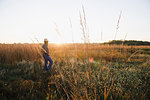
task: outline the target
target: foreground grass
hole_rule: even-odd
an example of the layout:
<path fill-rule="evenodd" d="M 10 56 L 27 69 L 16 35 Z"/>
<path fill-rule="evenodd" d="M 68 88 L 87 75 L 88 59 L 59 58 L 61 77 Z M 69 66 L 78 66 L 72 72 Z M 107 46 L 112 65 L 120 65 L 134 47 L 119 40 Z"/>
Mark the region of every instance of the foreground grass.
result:
<path fill-rule="evenodd" d="M 95 99 L 99 100 L 100 99 L 141 99 L 141 100 L 150 98 L 149 92 L 150 84 L 150 51 L 149 47 L 141 47 L 119 46 L 109 46 L 93 45 L 89 45 L 88 53 L 83 51 L 85 50 L 81 44 L 78 44 L 76 51 L 73 45 L 51 46 L 51 55 L 54 60 L 54 64 L 51 70 L 47 72 L 43 71 L 43 61 L 41 56 L 38 50 L 39 50 L 38 46 L 32 45 L 10 45 L 13 47 L 9 47 L 4 45 L 0 45 L 0 55 L 1 59 L 0 68 L 0 96 L 3 100 L 12 99 L 19 99 L 23 100 L 32 99 L 49 99 L 53 100 L 60 99 L 64 100 L 67 99 L 89 99 L 87 100 Z M 14 55 L 12 57 L 9 55 Z M 8 58 L 11 57 L 12 59 Z"/>

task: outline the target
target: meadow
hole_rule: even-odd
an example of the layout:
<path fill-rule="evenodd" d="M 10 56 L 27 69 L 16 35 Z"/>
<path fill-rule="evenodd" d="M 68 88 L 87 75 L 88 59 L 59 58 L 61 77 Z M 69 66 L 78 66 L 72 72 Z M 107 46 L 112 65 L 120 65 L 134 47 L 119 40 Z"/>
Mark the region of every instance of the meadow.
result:
<path fill-rule="evenodd" d="M 120 100 L 124 99 L 137 100 L 148 100 L 150 96 L 150 46 L 134 46 L 116 45 L 112 45 L 92 44 L 86 43 L 88 44 L 60 44 L 62 45 L 54 44 L 49 44 L 50 55 L 54 62 L 51 70 L 47 72 L 43 70 L 44 65 L 44 61 L 42 57 L 41 50 L 41 44 L 0 44 L 0 99 L 3 100 L 58 100 L 107 100 L 111 99 Z"/>

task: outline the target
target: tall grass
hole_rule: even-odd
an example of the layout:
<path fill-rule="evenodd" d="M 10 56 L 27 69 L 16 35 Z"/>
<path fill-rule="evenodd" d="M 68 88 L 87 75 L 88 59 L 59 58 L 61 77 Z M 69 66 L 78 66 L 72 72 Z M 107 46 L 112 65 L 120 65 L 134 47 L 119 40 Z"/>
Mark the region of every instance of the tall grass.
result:
<path fill-rule="evenodd" d="M 114 40 L 115 40 L 119 29 L 120 19 L 121 19 L 122 11 L 120 11 L 120 13 L 117 23 L 115 35 Z"/>
<path fill-rule="evenodd" d="M 51 72 L 43 72 L 43 59 L 38 52 L 37 48 L 39 44 L 0 44 L 0 83 L 1 87 L 0 98 L 15 99 L 41 99 L 45 98 L 50 99 L 75 99 L 73 100 L 82 99 L 89 99 L 87 100 L 95 99 L 99 100 L 100 99 L 128 99 L 126 98 L 135 99 L 137 97 L 145 99 L 148 98 L 149 77 L 150 66 L 149 61 L 150 56 L 149 55 L 149 46 L 125 46 L 111 45 L 89 44 L 90 45 L 88 56 L 93 58 L 89 64 L 84 61 L 85 56 L 83 52 L 84 52 L 84 44 L 76 44 L 77 47 L 77 61 L 74 61 L 72 58 L 76 57 L 74 54 L 74 44 L 66 44 L 60 45 L 50 44 L 50 55 L 54 61 L 54 65 L 52 67 Z M 142 52 L 135 52 L 139 50 L 142 50 Z M 121 52 L 119 51 L 121 47 Z"/>
<path fill-rule="evenodd" d="M 40 58 L 42 58 L 39 46 L 39 44 L 0 44 L 0 63 L 7 64 L 11 64 L 15 63 L 19 61 L 25 60 L 30 61 L 35 61 Z M 90 51 L 88 55 L 90 56 L 88 57 L 92 57 L 95 59 L 105 59 L 106 61 L 115 60 L 113 61 L 121 59 L 122 60 L 126 60 L 130 57 L 133 57 L 135 52 L 138 53 L 138 52 L 144 53 L 147 51 L 142 51 L 141 47 L 142 48 L 149 49 L 150 47 L 150 46 L 132 46 L 114 45 L 107 45 L 93 44 L 89 44 L 90 47 L 89 50 Z M 66 44 L 60 45 L 59 46 L 54 44 L 50 44 L 50 54 L 56 61 L 61 59 L 61 60 L 72 57 L 74 57 L 77 55 L 74 55 L 74 45 L 70 44 Z M 77 44 L 76 42 L 77 53 L 78 57 L 76 57 L 80 60 L 85 60 L 83 59 L 85 56 L 83 52 L 85 48 L 84 49 L 84 44 Z M 123 52 L 120 52 L 120 48 L 121 50 Z M 36 49 L 38 48 L 39 50 Z M 65 49 L 64 47 L 65 45 Z M 140 52 L 139 51 L 140 49 Z M 121 56 L 118 56 L 119 55 Z"/>

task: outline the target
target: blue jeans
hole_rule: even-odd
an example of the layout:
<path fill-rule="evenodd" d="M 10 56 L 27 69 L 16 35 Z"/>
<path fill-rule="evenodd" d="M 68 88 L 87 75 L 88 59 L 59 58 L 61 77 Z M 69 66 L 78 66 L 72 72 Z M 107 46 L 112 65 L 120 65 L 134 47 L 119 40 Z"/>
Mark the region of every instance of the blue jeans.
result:
<path fill-rule="evenodd" d="M 43 54 L 43 57 L 45 62 L 44 66 L 44 70 L 48 71 L 51 67 L 53 63 L 53 61 L 49 55 L 45 54 Z M 47 68 L 48 60 L 50 62 Z"/>

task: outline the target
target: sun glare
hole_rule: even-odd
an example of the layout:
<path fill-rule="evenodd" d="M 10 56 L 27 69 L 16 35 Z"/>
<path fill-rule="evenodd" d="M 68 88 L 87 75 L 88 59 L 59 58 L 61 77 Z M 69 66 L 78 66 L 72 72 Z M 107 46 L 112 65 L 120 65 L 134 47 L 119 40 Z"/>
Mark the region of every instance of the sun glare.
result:
<path fill-rule="evenodd" d="M 59 42 L 57 43 L 53 43 L 57 45 L 59 45 L 57 46 L 64 44 Z"/>
<path fill-rule="evenodd" d="M 64 44 L 64 42 L 59 40 L 58 40 L 53 43 L 57 45 L 59 45 L 57 46 Z"/>

